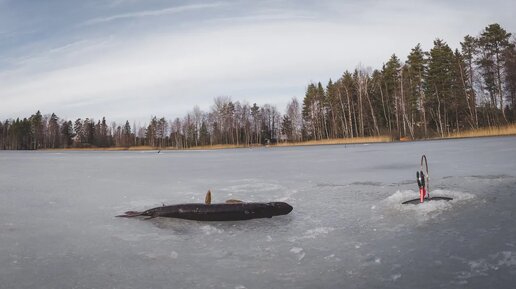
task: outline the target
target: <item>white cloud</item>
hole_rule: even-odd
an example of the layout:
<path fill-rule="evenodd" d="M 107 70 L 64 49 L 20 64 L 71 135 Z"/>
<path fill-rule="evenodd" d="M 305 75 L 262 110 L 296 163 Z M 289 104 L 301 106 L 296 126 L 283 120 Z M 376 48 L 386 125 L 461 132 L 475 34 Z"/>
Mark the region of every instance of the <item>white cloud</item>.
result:
<path fill-rule="evenodd" d="M 91 19 L 82 24 L 86 26 L 117 20 L 132 18 L 137 18 L 153 16 L 158 16 L 174 14 L 190 11 L 221 7 L 222 6 L 227 4 L 223 2 L 214 2 L 216 3 L 200 4 L 194 4 L 179 6 L 171 7 L 162 9 L 141 11 L 136 12 L 119 14 L 113 15 L 106 17 L 102 17 Z"/>
<path fill-rule="evenodd" d="M 9 84 L 3 81 L 1 87 L 4 103 L 2 110 L 21 111 L 30 103 L 32 111 L 43 108 L 53 110 L 73 103 L 90 104 L 119 101 L 118 109 L 132 114 L 146 107 L 145 117 L 164 108 L 176 113 L 175 107 L 193 107 L 196 103 L 206 108 L 216 95 L 232 95 L 235 100 L 243 98 L 260 103 L 263 96 L 270 101 L 270 95 L 283 96 L 275 103 L 284 103 L 294 95 L 303 96 L 304 88 L 309 81 L 326 81 L 330 77 L 337 78 L 346 68 L 353 69 L 360 61 L 366 66 L 377 66 L 379 62 L 387 58 L 397 46 L 389 42 L 392 33 L 378 26 L 374 35 L 363 33 L 367 28 L 323 22 L 300 21 L 296 22 L 278 22 L 270 24 L 251 24 L 240 26 L 225 26 L 172 34 L 159 34 L 89 49 L 92 44 L 78 43 L 57 49 L 58 53 L 48 53 L 50 63 L 58 69 L 45 71 L 36 67 L 29 67 L 44 73 L 27 74 L 26 70 L 14 78 L 11 74 Z M 124 102 L 131 103 L 140 98 L 141 107 L 124 107 Z M 99 112 L 111 114 L 100 107 L 95 111 L 84 111 L 88 115 Z M 384 54 L 379 57 L 378 43 L 382 43 Z M 70 63 L 71 53 L 76 61 Z M 289 87 L 288 92 L 282 87 Z"/>

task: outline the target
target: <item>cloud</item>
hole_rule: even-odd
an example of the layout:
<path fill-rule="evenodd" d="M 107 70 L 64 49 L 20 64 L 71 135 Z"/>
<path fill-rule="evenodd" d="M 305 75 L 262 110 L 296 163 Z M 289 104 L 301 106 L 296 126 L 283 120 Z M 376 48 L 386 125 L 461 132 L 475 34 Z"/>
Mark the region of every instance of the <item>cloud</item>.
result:
<path fill-rule="evenodd" d="M 401 0 L 393 2 L 368 1 L 366 8 L 356 1 L 345 5 L 340 1 L 332 1 L 292 8 L 287 1 L 268 1 L 272 8 L 262 4 L 242 4 L 228 5 L 224 2 L 189 5 L 91 18 L 84 27 L 76 28 L 58 42 L 50 40 L 32 51 L 5 60 L 9 67 L 0 67 L 0 118 L 29 115 L 37 110 L 69 118 L 86 117 L 100 118 L 104 116 L 117 121 L 147 121 L 151 115 L 161 115 L 170 118 L 183 115 L 195 105 L 208 110 L 215 96 L 226 95 L 241 101 L 276 104 L 281 111 L 292 96 L 303 97 L 305 88 L 310 81 L 323 82 L 340 77 L 345 69 L 353 70 L 358 64 L 368 67 L 378 68 L 395 52 L 403 61 L 411 48 L 421 42 L 424 49 L 429 50 L 435 37 L 442 37 L 454 48 L 465 34 L 474 35 L 486 25 L 485 19 L 474 16 L 483 15 L 475 9 L 455 11 L 444 2 L 437 3 L 420 1 L 418 5 Z M 149 17 L 147 23 L 129 31 L 123 30 L 125 26 L 111 27 L 114 20 Z M 164 17 L 158 20 L 151 17 L 204 9 L 215 10 L 186 17 Z M 196 24 L 178 26 L 177 18 Z M 464 17 L 482 20 L 478 22 L 464 22 Z M 162 26 L 154 27 L 157 20 Z M 283 4 L 275 7 L 271 3 Z"/>
<path fill-rule="evenodd" d="M 287 101 L 293 93 L 286 93 L 282 86 L 292 87 L 296 86 L 301 93 L 309 77 L 305 72 L 320 73 L 326 70 L 333 60 L 322 60 L 315 43 L 322 42 L 331 34 L 336 36 L 338 31 L 330 26 L 311 23 L 284 23 L 237 26 L 232 25 L 183 33 L 154 35 L 136 40 L 127 40 L 96 47 L 94 42 L 78 42 L 54 49 L 54 53 L 45 54 L 48 58 L 44 60 L 39 57 L 27 61 L 18 73 L 4 73 L 0 78 L 4 110 L 19 111 L 31 106 L 30 110 L 42 109 L 56 109 L 73 103 L 118 101 L 120 108 L 130 111 L 136 108 L 124 107 L 125 99 L 128 103 L 140 98 L 145 99 L 149 109 L 146 115 L 150 114 L 152 109 L 167 107 L 173 113 L 177 106 L 193 107 L 196 103 L 206 107 L 216 95 L 230 95 L 237 92 L 236 98 L 257 96 L 256 91 L 264 95 L 276 96 L 282 91 Z M 336 54 L 335 46 L 327 46 L 328 54 Z M 309 57 L 306 53 L 306 49 L 314 51 Z M 263 88 L 273 88 L 268 94 Z M 308 41 L 311 35 L 320 35 L 311 37 L 315 42 Z M 37 67 L 50 65 L 54 68 Z M 328 31 L 321 34 L 321 30 Z"/>
<path fill-rule="evenodd" d="M 85 26 L 94 25 L 117 20 L 133 18 L 138 18 L 154 16 L 158 16 L 174 14 L 191 11 L 222 7 L 227 4 L 223 2 L 214 2 L 216 3 L 198 4 L 193 4 L 181 6 L 171 7 L 162 9 L 154 10 L 149 10 L 130 13 L 118 14 L 106 17 L 94 18 L 84 22 L 82 25 Z"/>
<path fill-rule="evenodd" d="M 134 116 L 145 118 L 154 113 L 167 112 L 171 115 L 181 115 L 186 106 L 190 109 L 197 104 L 207 109 L 216 95 L 230 95 L 236 100 L 246 100 L 250 102 L 282 104 L 294 96 L 302 97 L 305 87 L 309 81 L 327 81 L 328 77 L 338 78 L 345 68 L 352 69 L 361 61 L 365 66 L 373 66 L 393 52 L 388 29 L 379 28 L 374 36 L 364 32 L 360 26 L 340 25 L 330 22 L 316 22 L 307 20 L 249 23 L 242 25 L 227 23 L 206 28 L 177 33 L 161 33 L 133 39 L 114 40 L 107 45 L 100 45 L 101 41 L 82 41 L 61 46 L 39 57 L 47 56 L 46 60 L 29 60 L 21 72 L 5 74 L 0 80 L 4 109 L 18 111 L 31 106 L 30 112 L 38 109 L 53 111 L 83 105 L 84 114 L 98 118 L 115 112 L 119 115 Z M 385 55 L 378 57 L 377 43 L 384 43 Z"/>

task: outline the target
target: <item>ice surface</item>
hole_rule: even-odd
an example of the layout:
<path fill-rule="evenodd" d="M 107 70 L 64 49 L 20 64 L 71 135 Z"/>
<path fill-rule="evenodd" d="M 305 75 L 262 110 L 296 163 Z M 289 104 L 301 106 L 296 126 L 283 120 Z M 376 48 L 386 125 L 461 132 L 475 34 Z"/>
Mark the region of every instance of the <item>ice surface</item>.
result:
<path fill-rule="evenodd" d="M 424 222 L 439 215 L 445 211 L 455 208 L 457 206 L 461 205 L 466 201 L 474 198 L 475 195 L 458 191 L 446 190 L 435 190 L 430 192 L 431 196 L 434 197 L 441 196 L 453 198 L 451 201 L 441 200 L 436 200 L 428 201 L 416 205 L 414 204 L 402 204 L 402 202 L 413 199 L 420 199 L 419 191 L 407 190 L 405 191 L 399 191 L 388 197 L 385 201 L 380 203 L 384 205 L 385 209 L 389 209 L 401 213 L 410 214 L 420 222 Z"/>
<path fill-rule="evenodd" d="M 513 288 L 516 280 L 516 172 L 516 137 L 405 143 L 175 152 L 0 152 L 0 288 Z M 213 202 L 223 202 L 227 199 L 250 201 L 287 201 L 295 210 L 286 216 L 237 222 L 202 222 L 156 218 L 151 220 L 114 218 L 127 210 L 141 210 L 164 204 L 204 201 L 204 194 L 210 188 Z M 419 197 L 415 177 L 421 154 L 426 154 L 429 162 L 431 196 L 452 196 L 452 201 L 434 201 L 417 205 L 401 205 L 402 201 Z"/>

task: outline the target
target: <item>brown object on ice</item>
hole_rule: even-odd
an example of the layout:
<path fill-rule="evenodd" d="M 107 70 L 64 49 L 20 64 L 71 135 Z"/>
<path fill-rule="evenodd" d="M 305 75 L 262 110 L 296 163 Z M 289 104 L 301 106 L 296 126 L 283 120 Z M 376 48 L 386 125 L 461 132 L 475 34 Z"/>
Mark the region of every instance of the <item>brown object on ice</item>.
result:
<path fill-rule="evenodd" d="M 205 203 L 206 205 L 210 205 L 211 203 L 211 192 L 209 189 L 208 192 L 206 194 L 205 199 Z"/>

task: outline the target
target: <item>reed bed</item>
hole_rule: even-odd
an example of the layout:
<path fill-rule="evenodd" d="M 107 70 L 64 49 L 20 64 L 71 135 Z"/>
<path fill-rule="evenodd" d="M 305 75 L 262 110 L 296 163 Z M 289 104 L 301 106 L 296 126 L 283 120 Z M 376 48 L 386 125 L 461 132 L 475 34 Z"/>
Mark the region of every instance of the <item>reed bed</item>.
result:
<path fill-rule="evenodd" d="M 329 145 L 346 144 L 369 143 L 376 143 L 391 142 L 394 140 L 389 136 L 376 136 L 374 137 L 365 137 L 345 138 L 329 139 L 315 140 L 300 142 L 291 142 L 279 143 L 272 146 L 300 146 L 323 145 Z"/>
<path fill-rule="evenodd" d="M 511 125 L 504 126 L 498 127 L 494 127 L 482 128 L 455 133 L 452 133 L 444 138 L 467 138 L 476 137 L 499 136 L 503 136 L 516 135 L 516 123 Z"/>

